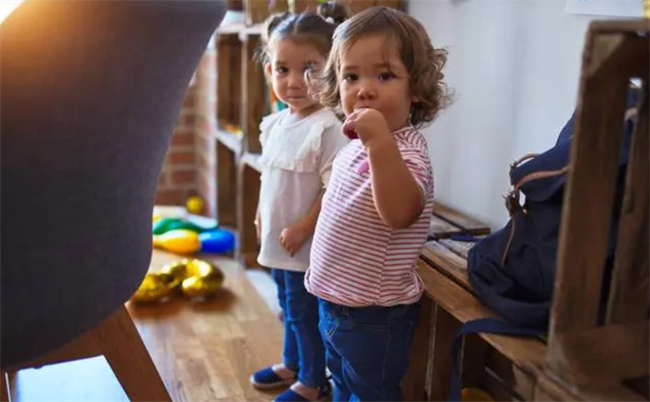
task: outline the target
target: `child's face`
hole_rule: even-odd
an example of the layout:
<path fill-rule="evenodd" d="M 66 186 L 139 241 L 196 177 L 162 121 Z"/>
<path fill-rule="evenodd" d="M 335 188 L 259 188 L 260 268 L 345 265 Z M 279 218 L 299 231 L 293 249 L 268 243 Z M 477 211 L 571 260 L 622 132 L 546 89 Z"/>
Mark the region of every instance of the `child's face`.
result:
<path fill-rule="evenodd" d="M 265 66 L 267 74 L 271 77 L 271 81 L 273 89 L 277 97 L 283 102 L 288 105 L 292 112 L 300 114 L 307 113 L 319 105 L 309 96 L 307 87 L 304 76 L 307 69 L 321 66 L 324 62 L 324 58 L 311 44 L 284 39 L 278 41 L 274 46 L 270 63 Z"/>
<path fill-rule="evenodd" d="M 407 126 L 411 103 L 416 100 L 410 96 L 409 74 L 400 57 L 397 46 L 380 33 L 363 36 L 342 52 L 338 77 L 341 99 L 341 104 L 346 115 L 360 108 L 370 108 L 378 110 L 385 118 L 391 132 Z"/>

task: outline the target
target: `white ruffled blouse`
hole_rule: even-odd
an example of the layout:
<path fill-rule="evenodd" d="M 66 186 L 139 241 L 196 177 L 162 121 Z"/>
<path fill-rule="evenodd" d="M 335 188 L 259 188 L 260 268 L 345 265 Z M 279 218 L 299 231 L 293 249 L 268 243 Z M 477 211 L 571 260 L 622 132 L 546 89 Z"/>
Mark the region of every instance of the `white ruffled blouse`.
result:
<path fill-rule="evenodd" d="M 265 117 L 260 124 L 260 141 L 262 145 L 262 155 L 259 160 L 262 169 L 259 205 L 261 229 L 261 245 L 258 261 L 261 265 L 274 268 L 298 271 L 306 271 L 309 265 L 309 254 L 311 246 L 311 237 L 292 258 L 279 243 L 279 237 L 283 229 L 305 216 L 319 194 L 328 184 L 333 160 L 336 155 L 348 142 L 341 129 L 341 123 L 333 112 L 327 109 L 322 109 L 300 120 L 293 120 L 288 108 L 280 112 Z"/>

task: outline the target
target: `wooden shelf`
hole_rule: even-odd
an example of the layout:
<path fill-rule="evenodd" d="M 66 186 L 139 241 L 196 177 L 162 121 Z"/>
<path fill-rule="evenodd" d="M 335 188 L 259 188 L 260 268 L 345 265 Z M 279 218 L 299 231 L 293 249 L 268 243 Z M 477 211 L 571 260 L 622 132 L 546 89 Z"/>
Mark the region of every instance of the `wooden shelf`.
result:
<path fill-rule="evenodd" d="M 223 225 L 236 227 L 237 223 L 237 164 L 240 151 L 234 150 L 228 147 L 228 144 L 233 145 L 235 144 L 232 140 L 235 134 L 225 133 L 224 139 L 228 141 L 221 141 L 217 135 L 216 148 L 216 180 L 217 218 L 219 225 Z"/>
<path fill-rule="evenodd" d="M 233 25 L 224 28 L 216 33 L 216 43 L 217 61 L 216 65 L 217 73 L 217 106 L 216 115 L 218 124 L 223 127 L 228 126 L 241 127 L 241 99 L 242 93 L 241 89 L 242 81 L 241 77 L 242 65 L 242 54 L 241 43 L 239 39 L 239 32 L 244 28 L 243 25 Z"/>
<path fill-rule="evenodd" d="M 240 36 L 243 35 L 260 35 L 263 29 L 263 23 L 259 23 L 252 25 L 247 25 L 243 23 L 234 23 L 224 26 L 220 26 L 216 31 L 216 35 L 225 35 L 236 34 Z"/>
<path fill-rule="evenodd" d="M 245 18 L 248 25 L 265 22 L 264 21 L 270 14 L 288 11 L 289 7 L 287 0 L 276 0 L 272 2 L 274 8 L 270 8 L 270 2 L 258 0 L 244 0 Z"/>
<path fill-rule="evenodd" d="M 239 32 L 239 36 L 240 40 L 244 41 L 246 37 L 251 36 L 260 36 L 262 33 L 264 25 L 261 23 L 250 26 L 247 26 L 240 30 Z"/>
<path fill-rule="evenodd" d="M 260 186 L 260 167 L 258 161 L 260 155 L 252 153 L 244 153 L 239 160 L 238 172 L 237 211 L 239 235 L 238 259 L 247 267 L 252 267 L 257 266 L 257 255 L 259 251 L 259 244 L 254 223 L 258 205 Z"/>
<path fill-rule="evenodd" d="M 378 6 L 386 6 L 403 10 L 403 4 L 402 0 L 337 0 L 337 2 L 343 4 L 347 7 L 351 14 L 355 14 L 371 7 Z M 318 0 L 293 0 L 293 12 L 316 11 Z"/>
<path fill-rule="evenodd" d="M 233 24 L 226 25 L 222 25 L 217 28 L 216 33 L 218 35 L 230 34 L 234 33 L 238 33 L 242 30 L 246 28 L 246 25 L 243 23 L 231 23 Z"/>
<path fill-rule="evenodd" d="M 270 113 L 270 105 L 268 101 L 268 87 L 262 66 L 256 59 L 256 54 L 261 42 L 261 29 L 257 26 L 248 28 L 240 32 L 239 36 L 241 47 L 241 54 L 242 58 L 241 65 L 241 89 L 242 93 L 241 102 L 241 127 L 244 134 L 243 147 L 244 145 L 244 151 L 257 153 L 261 152 L 261 146 L 259 140 L 259 127 L 262 117 Z"/>

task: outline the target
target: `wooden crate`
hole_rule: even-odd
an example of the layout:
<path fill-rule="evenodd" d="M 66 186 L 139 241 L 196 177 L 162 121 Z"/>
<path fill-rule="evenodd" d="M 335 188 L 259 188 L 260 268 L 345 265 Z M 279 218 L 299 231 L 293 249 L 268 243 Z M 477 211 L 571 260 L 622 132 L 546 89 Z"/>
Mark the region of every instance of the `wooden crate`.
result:
<path fill-rule="evenodd" d="M 228 142 L 217 136 L 216 153 L 216 168 L 217 214 L 217 220 L 219 225 L 237 228 L 237 188 L 238 176 L 237 172 L 238 158 L 237 152 L 233 152 L 233 149 L 228 146 Z"/>
<path fill-rule="evenodd" d="M 242 66 L 242 47 L 239 38 L 239 32 L 242 26 L 232 26 L 226 28 L 217 30 L 216 34 L 217 82 L 217 120 L 219 128 L 233 130 L 240 127 L 241 117 L 240 113 L 241 105 L 241 86 L 242 80 L 241 76 Z"/>
<path fill-rule="evenodd" d="M 351 14 L 355 14 L 359 12 L 375 6 L 386 6 L 399 9 L 403 9 L 403 2 L 400 0 L 337 0 L 337 2 L 343 4 L 347 7 Z M 314 11 L 316 10 L 318 4 L 318 0 L 294 0 L 289 2 L 289 10 L 293 12 Z"/>
<path fill-rule="evenodd" d="M 646 378 L 644 390 L 647 398 L 647 379 L 649 372 L 649 242 L 649 185 L 648 78 L 650 54 L 650 23 L 646 20 L 598 21 L 590 25 L 584 51 L 570 172 L 567 183 L 561 228 L 556 279 L 545 368 L 566 389 L 577 390 L 621 386 L 625 379 Z M 605 260 L 618 171 L 617 167 L 627 89 L 631 77 L 642 78 L 643 85 L 636 126 L 632 142 L 619 228 L 617 247 L 604 325 L 599 325 L 599 312 L 605 268 Z"/>
<path fill-rule="evenodd" d="M 244 0 L 245 18 L 246 24 L 250 26 L 264 22 L 271 14 L 283 12 L 289 10 L 289 5 L 287 0 Z"/>
<path fill-rule="evenodd" d="M 259 250 L 259 242 L 257 238 L 256 229 L 254 225 L 254 221 L 256 214 L 260 188 L 260 176 L 261 168 L 258 163 L 259 154 L 245 153 L 242 157 L 238 167 L 238 178 L 237 201 L 238 206 L 237 213 L 239 236 L 237 252 L 237 258 L 245 267 L 249 268 L 258 266 L 257 261 L 257 257 Z"/>
<path fill-rule="evenodd" d="M 270 109 L 268 89 L 262 66 L 254 57 L 261 40 L 261 26 L 258 25 L 241 31 L 240 38 L 242 49 L 242 72 L 241 79 L 242 99 L 241 108 L 242 112 L 241 121 L 241 125 L 244 138 L 243 149 L 245 152 L 256 153 L 261 153 L 261 146 L 259 140 L 260 131 L 259 127 L 262 117 L 270 113 Z"/>

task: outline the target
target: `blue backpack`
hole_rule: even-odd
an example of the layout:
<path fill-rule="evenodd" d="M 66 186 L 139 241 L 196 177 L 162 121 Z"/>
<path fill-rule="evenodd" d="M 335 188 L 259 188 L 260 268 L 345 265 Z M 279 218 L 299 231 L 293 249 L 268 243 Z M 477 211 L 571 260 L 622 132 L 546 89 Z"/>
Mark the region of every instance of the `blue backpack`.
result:
<path fill-rule="evenodd" d="M 569 165 L 571 141 L 574 129 L 575 113 L 564 126 L 554 146 L 542 154 L 525 156 L 511 165 L 510 178 L 512 189 L 506 198 L 506 205 L 511 218 L 505 227 L 478 241 L 468 252 L 468 272 L 469 280 L 478 298 L 498 314 L 501 319 L 486 318 L 468 322 L 461 327 L 452 347 L 454 364 L 450 400 L 460 400 L 460 384 L 455 366 L 463 334 L 473 333 L 489 333 L 528 336 L 539 336 L 547 332 L 556 270 L 556 260 L 564 190 Z M 619 168 L 612 228 L 609 235 L 607 267 L 601 294 L 606 295 L 610 282 L 611 269 L 616 242 L 619 215 L 624 193 L 624 183 L 634 122 L 632 117 L 626 115 L 619 159 Z M 639 89 L 630 89 L 627 99 L 627 110 L 635 108 L 639 97 Z M 520 192 L 526 196 L 524 206 L 520 205 Z M 604 312 L 606 297 L 601 300 L 601 311 Z"/>

